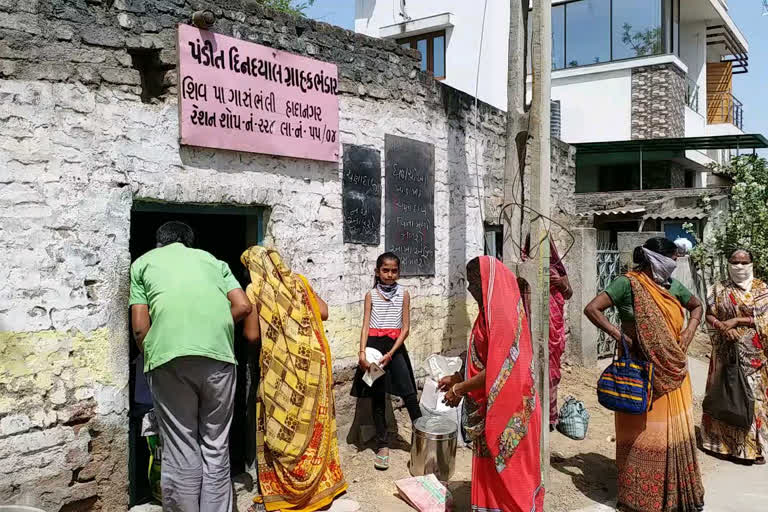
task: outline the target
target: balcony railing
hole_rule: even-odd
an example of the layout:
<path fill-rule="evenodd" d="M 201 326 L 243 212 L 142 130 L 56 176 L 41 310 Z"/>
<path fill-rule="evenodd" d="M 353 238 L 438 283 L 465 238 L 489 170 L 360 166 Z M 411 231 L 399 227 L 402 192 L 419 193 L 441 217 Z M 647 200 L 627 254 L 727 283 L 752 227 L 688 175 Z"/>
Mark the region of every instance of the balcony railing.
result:
<path fill-rule="evenodd" d="M 698 84 L 693 80 L 690 77 L 686 76 L 686 105 L 694 111 L 698 113 L 699 107 L 699 93 L 700 89 Z"/>
<path fill-rule="evenodd" d="M 741 130 L 743 127 L 743 104 L 729 92 L 716 92 L 708 94 L 708 101 L 707 110 L 708 124 L 719 124 L 728 123 L 732 124 Z"/>

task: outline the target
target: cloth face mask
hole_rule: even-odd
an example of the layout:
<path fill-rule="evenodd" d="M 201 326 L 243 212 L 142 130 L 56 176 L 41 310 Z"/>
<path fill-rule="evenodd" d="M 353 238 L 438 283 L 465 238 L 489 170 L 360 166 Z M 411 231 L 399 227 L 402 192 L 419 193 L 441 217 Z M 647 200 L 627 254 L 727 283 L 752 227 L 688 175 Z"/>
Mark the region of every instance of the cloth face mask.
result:
<path fill-rule="evenodd" d="M 753 263 L 748 264 L 729 264 L 728 269 L 731 280 L 738 286 L 746 291 L 750 290 L 754 278 L 753 275 Z"/>
<path fill-rule="evenodd" d="M 677 266 L 676 261 L 672 259 L 645 248 L 642 249 L 651 267 L 654 281 L 660 285 L 664 285 L 668 284 L 673 273 Z"/>
<path fill-rule="evenodd" d="M 387 285 L 380 283 L 377 284 L 377 289 L 386 300 L 391 301 L 397 293 L 398 287 L 398 282 L 391 285 Z"/>

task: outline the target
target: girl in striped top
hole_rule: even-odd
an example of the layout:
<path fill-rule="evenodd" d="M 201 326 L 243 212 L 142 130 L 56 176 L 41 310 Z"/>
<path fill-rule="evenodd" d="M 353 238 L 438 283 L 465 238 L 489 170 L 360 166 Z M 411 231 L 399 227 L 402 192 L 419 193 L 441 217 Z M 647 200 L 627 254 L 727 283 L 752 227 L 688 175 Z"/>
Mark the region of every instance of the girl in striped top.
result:
<path fill-rule="evenodd" d="M 389 442 L 385 413 L 386 393 L 403 397 L 411 422 L 421 416 L 413 370 L 404 342 L 408 336 L 410 327 L 410 294 L 397 283 L 400 271 L 400 260 L 395 254 L 388 252 L 378 257 L 376 264 L 374 288 L 366 294 L 364 316 L 360 342 L 359 365 L 351 391 L 352 396 L 372 398 L 373 419 L 376 429 L 376 438 L 377 450 L 374 466 L 385 471 L 389 466 Z M 378 363 L 385 371 L 385 375 L 376 380 L 370 387 L 361 379 L 369 367 L 365 350 L 368 346 L 377 350 L 384 356 Z"/>

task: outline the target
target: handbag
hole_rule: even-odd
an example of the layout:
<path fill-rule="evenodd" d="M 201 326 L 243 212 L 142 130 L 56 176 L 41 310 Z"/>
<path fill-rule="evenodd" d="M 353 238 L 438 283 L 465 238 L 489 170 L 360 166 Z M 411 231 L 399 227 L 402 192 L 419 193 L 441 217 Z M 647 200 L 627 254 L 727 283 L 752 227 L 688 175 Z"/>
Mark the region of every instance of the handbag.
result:
<path fill-rule="evenodd" d="M 748 429 L 752 426 L 754 419 L 754 396 L 741 366 L 737 343 L 729 343 L 727 348 L 726 359 L 723 364 L 717 365 L 718 369 L 712 378 L 711 384 L 707 390 L 702 406 L 704 413 L 717 420 L 742 429 Z"/>
<path fill-rule="evenodd" d="M 625 355 L 619 359 L 617 346 L 612 363 L 603 372 L 597 383 L 597 392 L 598 402 L 604 407 L 613 411 L 637 415 L 642 414 L 650 410 L 652 399 L 653 364 L 648 361 L 632 358 L 625 338 L 622 334 L 621 340 Z"/>
<path fill-rule="evenodd" d="M 556 427 L 558 431 L 567 437 L 574 440 L 581 440 L 585 439 L 588 428 L 590 416 L 582 401 L 577 400 L 571 396 L 566 399 L 559 412 L 558 421 Z"/>

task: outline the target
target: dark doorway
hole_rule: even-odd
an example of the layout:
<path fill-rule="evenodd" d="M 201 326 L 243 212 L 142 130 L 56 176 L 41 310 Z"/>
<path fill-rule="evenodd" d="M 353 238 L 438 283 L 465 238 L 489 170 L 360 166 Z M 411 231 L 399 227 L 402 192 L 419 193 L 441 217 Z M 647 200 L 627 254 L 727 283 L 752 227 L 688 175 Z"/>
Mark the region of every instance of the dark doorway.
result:
<path fill-rule="evenodd" d="M 256 207 L 242 207 L 144 202 L 135 202 L 131 216 L 130 243 L 129 248 L 132 261 L 156 247 L 155 232 L 163 223 L 173 220 L 187 223 L 195 232 L 195 248 L 206 250 L 218 259 L 226 262 L 245 290 L 249 280 L 247 274 L 240 261 L 240 256 L 249 246 L 261 243 L 263 238 L 263 209 Z M 135 365 L 138 349 L 131 338 L 130 343 L 131 364 L 130 381 L 129 466 L 131 505 L 141 504 L 152 500 L 148 477 L 149 452 L 146 441 L 141 435 L 142 417 L 151 408 L 138 402 L 135 395 L 137 375 Z M 238 376 L 235 403 L 235 414 L 231 431 L 230 448 L 233 474 L 239 474 L 245 470 L 247 451 L 246 406 L 247 372 L 249 353 L 248 346 L 242 335 L 242 325 L 235 327 L 235 351 L 238 362 Z"/>

